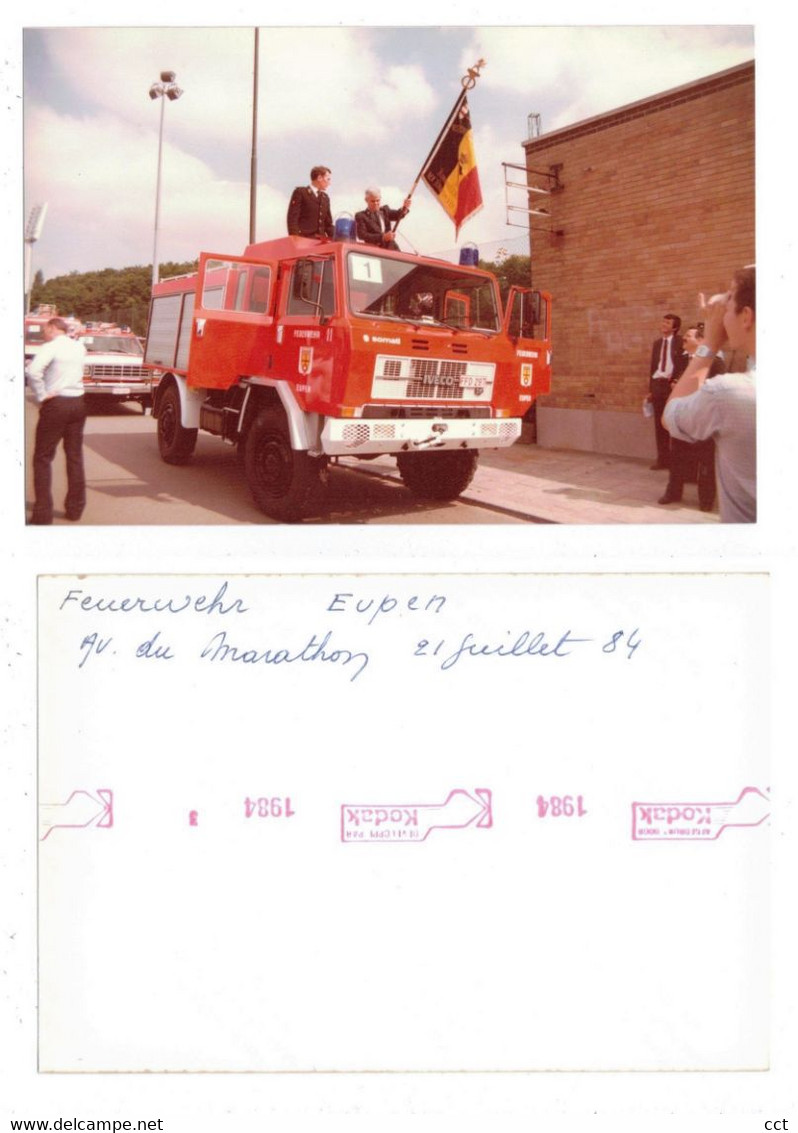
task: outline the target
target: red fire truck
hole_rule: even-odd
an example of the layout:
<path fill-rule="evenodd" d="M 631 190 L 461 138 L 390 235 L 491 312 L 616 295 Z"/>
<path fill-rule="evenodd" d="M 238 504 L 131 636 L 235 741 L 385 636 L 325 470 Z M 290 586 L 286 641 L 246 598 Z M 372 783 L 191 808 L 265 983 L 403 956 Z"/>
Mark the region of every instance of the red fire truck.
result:
<path fill-rule="evenodd" d="M 550 296 L 530 289 L 512 288 L 503 313 L 496 277 L 470 264 L 457 264 L 341 240 L 288 237 L 249 246 L 242 256 L 201 253 L 198 273 L 165 280 L 154 286 L 144 358 L 153 380 L 153 406 L 161 458 L 178 465 L 189 461 L 200 429 L 237 446 L 253 497 L 264 514 L 290 523 L 321 508 L 329 460 L 343 456 L 367 459 L 394 453 L 403 482 L 417 496 L 440 500 L 455 499 L 472 481 L 480 449 L 509 446 L 520 436 L 522 418 L 538 395 L 550 390 Z"/>

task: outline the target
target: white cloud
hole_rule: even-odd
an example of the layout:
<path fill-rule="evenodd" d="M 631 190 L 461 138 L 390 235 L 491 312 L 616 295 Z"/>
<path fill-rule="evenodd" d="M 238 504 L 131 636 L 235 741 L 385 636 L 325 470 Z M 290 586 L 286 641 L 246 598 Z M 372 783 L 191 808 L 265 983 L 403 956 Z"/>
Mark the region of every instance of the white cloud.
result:
<path fill-rule="evenodd" d="M 205 145 L 215 142 L 245 145 L 251 133 L 254 50 L 253 28 L 59 28 L 46 32 L 48 49 L 62 79 L 82 100 L 132 123 L 156 129 L 161 102 L 148 100 L 148 89 L 164 69 L 173 70 L 184 95 L 167 109 L 171 136 Z M 398 116 L 424 114 L 434 102 L 433 93 L 419 66 L 387 66 L 372 50 L 368 31 L 339 28 L 261 28 L 259 35 L 259 120 L 270 139 L 321 128 L 334 138 L 350 138 L 359 134 L 379 141 L 395 126 Z"/>
<path fill-rule="evenodd" d="M 54 235 L 71 246 L 70 270 L 88 270 L 152 262 L 157 153 L 149 135 L 106 113 L 92 119 L 75 119 L 37 108 L 28 115 L 26 137 L 29 200 L 48 203 L 47 221 L 34 258 L 47 276 L 60 273 L 46 269 L 49 254 L 55 250 Z M 159 259 L 182 261 L 195 258 L 201 249 L 241 252 L 249 239 L 249 183 L 220 181 L 203 161 L 165 140 L 163 150 Z M 273 232 L 282 227 L 287 203 L 283 195 L 262 184 L 259 194 L 258 230 Z"/>
<path fill-rule="evenodd" d="M 480 54 L 487 62 L 480 81 L 486 90 L 504 90 L 526 95 L 530 100 L 529 111 L 540 111 L 544 105 L 557 108 L 552 118 L 543 122 L 544 130 L 551 130 L 741 63 L 753 55 L 753 31 L 720 27 L 631 27 L 545 27 L 474 29 L 473 39 L 462 55 L 465 66 Z"/>
<path fill-rule="evenodd" d="M 151 257 L 157 136 L 161 107 L 165 114 L 160 256 L 177 260 L 193 258 L 199 249 L 242 251 L 248 232 L 249 188 L 241 182 L 249 173 L 254 34 L 251 28 L 58 28 L 42 33 L 62 91 L 62 111 L 40 105 L 48 92 L 30 88 L 26 117 L 26 184 L 28 199 L 49 201 L 48 228 L 35 254 L 48 275 L 50 254 L 78 270 L 123 263 L 148 262 Z M 274 145 L 284 139 L 306 144 L 307 162 L 326 159 L 336 166 L 332 205 L 336 213 L 361 208 L 364 184 L 382 181 L 386 201 L 397 203 L 404 198 L 415 170 L 404 185 L 390 184 L 386 166 L 416 149 L 420 140 L 407 127 L 432 111 L 437 99 L 419 64 L 399 65 L 376 55 L 369 30 L 324 28 L 262 28 L 260 32 L 260 163 L 257 232 L 262 239 L 283 233 L 288 193 L 298 174 L 286 169 L 286 154 Z M 184 96 L 175 102 L 148 99 L 148 86 L 167 68 L 174 71 Z M 454 239 L 451 226 L 433 200 L 430 209 L 417 208 L 413 218 L 427 216 L 437 246 Z M 225 181 L 217 155 L 220 148 L 237 155 L 241 180 Z M 349 145 L 363 139 L 362 154 L 352 164 L 335 160 L 335 140 Z M 67 115 L 65 105 L 80 105 L 83 116 Z"/>
<path fill-rule="evenodd" d="M 387 65 L 372 51 L 369 34 L 353 29 L 265 29 L 261 34 L 262 48 L 261 69 L 263 106 L 269 108 L 269 133 L 276 136 L 312 126 L 328 131 L 331 136 L 349 139 L 359 137 L 373 142 L 381 140 L 396 129 L 399 121 L 411 121 L 434 105 L 434 95 L 420 67 Z"/>

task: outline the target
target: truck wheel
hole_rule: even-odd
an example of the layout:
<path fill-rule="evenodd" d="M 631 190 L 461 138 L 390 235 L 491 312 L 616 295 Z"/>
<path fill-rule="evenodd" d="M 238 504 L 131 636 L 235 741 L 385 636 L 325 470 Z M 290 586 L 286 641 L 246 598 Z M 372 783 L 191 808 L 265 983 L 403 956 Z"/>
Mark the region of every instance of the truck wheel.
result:
<path fill-rule="evenodd" d="M 265 408 L 255 418 L 246 438 L 244 452 L 244 466 L 247 480 L 255 502 L 265 515 L 287 522 L 294 522 L 305 517 L 320 504 L 324 482 L 324 461 L 310 456 L 307 452 L 292 450 L 287 423 L 281 409 Z"/>
<path fill-rule="evenodd" d="M 162 459 L 167 463 L 178 465 L 187 463 L 191 457 L 196 446 L 198 429 L 185 429 L 181 423 L 180 394 L 173 384 L 163 393 L 157 424 L 157 431 L 159 450 Z"/>
<path fill-rule="evenodd" d="M 401 453 L 397 455 L 397 465 L 404 484 L 413 494 L 421 498 L 440 500 L 451 500 L 459 496 L 472 481 L 478 462 L 478 450 L 448 450 L 437 452 L 423 452 Z"/>

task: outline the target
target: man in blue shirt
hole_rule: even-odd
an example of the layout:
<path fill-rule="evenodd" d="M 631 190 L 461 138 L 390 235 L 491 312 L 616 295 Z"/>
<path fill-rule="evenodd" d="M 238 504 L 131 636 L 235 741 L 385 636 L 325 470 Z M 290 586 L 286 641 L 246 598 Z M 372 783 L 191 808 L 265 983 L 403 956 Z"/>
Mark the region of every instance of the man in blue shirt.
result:
<path fill-rule="evenodd" d="M 729 292 L 712 297 L 705 305 L 703 296 L 699 297 L 700 306 L 705 309 L 705 341 L 695 352 L 693 358 L 673 389 L 663 415 L 663 424 L 675 439 L 692 442 L 713 438 L 715 442 L 720 518 L 723 523 L 749 523 L 757 521 L 756 469 L 756 330 L 755 267 L 749 266 L 735 272 Z M 727 343 L 732 349 L 744 351 L 748 360 L 746 373 L 731 373 L 709 378 L 714 358 Z"/>

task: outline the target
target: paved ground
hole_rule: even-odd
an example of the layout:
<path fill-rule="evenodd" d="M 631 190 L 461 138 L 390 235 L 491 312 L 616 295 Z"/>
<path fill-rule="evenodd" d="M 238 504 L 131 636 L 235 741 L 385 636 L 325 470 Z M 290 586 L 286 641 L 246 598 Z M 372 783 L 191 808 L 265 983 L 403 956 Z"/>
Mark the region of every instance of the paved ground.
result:
<path fill-rule="evenodd" d="M 343 460 L 331 470 L 329 511 L 314 523 L 461 524 L 509 523 L 608 524 L 717 524 L 717 514 L 698 510 L 696 485 L 686 485 L 683 503 L 659 507 L 656 501 L 664 490 L 668 474 L 649 470 L 649 461 L 570 451 L 540 449 L 536 445 L 518 444 L 509 449 L 483 453 L 473 483 L 457 502 L 442 505 L 417 501 L 401 486 L 394 459 L 384 456 L 372 461 Z M 89 500 L 82 524 L 200 525 L 273 522 L 258 512 L 243 481 L 235 451 L 212 436 L 200 435 L 196 456 L 186 468 L 164 465 L 158 456 L 154 421 L 137 407 L 126 404 L 90 410 L 84 442 Z M 64 496 L 64 463 L 61 451 L 54 462 L 55 523 L 67 523 L 59 506 Z M 30 462 L 37 411 L 29 399 L 26 408 L 28 507 L 31 503 Z"/>
<path fill-rule="evenodd" d="M 509 515 L 523 516 L 545 522 L 568 524 L 702 524 L 719 522 L 717 512 L 706 513 L 699 511 L 696 485 L 686 485 L 682 504 L 658 505 L 656 500 L 664 493 L 668 473 L 650 471 L 650 461 L 566 450 L 550 450 L 527 444 L 516 444 L 512 448 L 482 453 L 474 481 L 461 499 L 501 509 Z M 366 466 L 369 472 L 398 477 L 393 459 L 380 458 Z"/>

